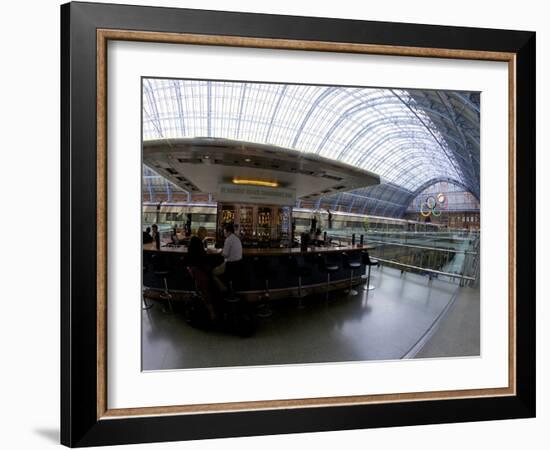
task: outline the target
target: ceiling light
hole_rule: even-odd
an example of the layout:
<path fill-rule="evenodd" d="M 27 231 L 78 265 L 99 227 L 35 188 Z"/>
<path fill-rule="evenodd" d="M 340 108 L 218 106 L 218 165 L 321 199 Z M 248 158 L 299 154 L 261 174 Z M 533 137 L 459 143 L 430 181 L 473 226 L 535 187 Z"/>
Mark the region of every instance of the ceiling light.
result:
<path fill-rule="evenodd" d="M 234 184 L 249 185 L 259 186 L 270 187 L 278 187 L 278 183 L 276 182 L 261 180 L 250 179 L 238 178 L 233 178 L 233 180 L 232 180 Z"/>
<path fill-rule="evenodd" d="M 245 158 L 245 162 L 251 162 L 251 159 L 249 158 Z"/>

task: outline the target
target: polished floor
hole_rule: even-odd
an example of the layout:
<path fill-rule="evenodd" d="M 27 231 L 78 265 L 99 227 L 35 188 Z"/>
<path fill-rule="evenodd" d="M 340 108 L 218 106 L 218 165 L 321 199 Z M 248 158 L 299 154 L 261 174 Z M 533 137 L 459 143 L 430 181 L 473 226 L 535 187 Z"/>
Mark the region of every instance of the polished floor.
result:
<path fill-rule="evenodd" d="M 480 352 L 480 298 L 478 289 L 460 288 L 456 297 L 440 320 L 435 323 L 433 329 L 427 334 L 427 338 L 422 341 L 417 353 L 411 356 L 415 358 L 431 358 L 455 356 L 479 356 Z"/>
<path fill-rule="evenodd" d="M 384 267 L 373 271 L 371 283 L 377 288 L 368 292 L 358 288 L 359 295 L 349 298 L 343 293 L 333 293 L 330 301 L 315 297 L 305 299 L 303 308 L 298 308 L 295 302 L 279 302 L 273 309 L 273 314 L 266 318 L 257 318 L 257 329 L 252 337 L 243 338 L 219 331 L 206 331 L 189 326 L 180 315 L 164 312 L 160 304 L 154 302 L 153 308 L 142 311 L 142 370 L 168 370 L 193 368 L 315 363 L 345 361 L 390 360 L 412 357 L 443 357 L 479 355 L 479 290 L 435 279 L 430 281 L 424 276 L 409 273 L 403 274 L 398 270 Z"/>

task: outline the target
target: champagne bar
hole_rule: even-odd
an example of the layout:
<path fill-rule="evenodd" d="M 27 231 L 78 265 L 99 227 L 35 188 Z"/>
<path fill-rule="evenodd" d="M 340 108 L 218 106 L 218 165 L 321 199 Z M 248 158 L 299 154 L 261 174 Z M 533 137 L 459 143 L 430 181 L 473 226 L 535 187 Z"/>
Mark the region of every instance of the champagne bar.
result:
<path fill-rule="evenodd" d="M 332 242 L 331 219 L 323 221 L 320 212 L 314 213 L 306 220 L 307 225 L 296 232 L 297 224 L 292 213 L 300 201 L 312 201 L 328 194 L 333 195 L 379 183 L 379 177 L 371 172 L 312 154 L 306 156 L 295 150 L 267 145 L 221 139 L 192 138 L 152 140 L 144 142 L 144 163 L 171 183 L 193 193 L 208 193 L 206 208 L 214 203 L 216 212 L 215 221 L 194 220 L 192 210 L 196 203 L 191 202 L 185 211 L 174 211 L 176 218 L 181 217 L 182 227 L 174 226 L 169 239 L 159 238 L 143 247 L 144 287 L 162 289 L 165 283 L 170 285 L 170 291 L 184 293 L 193 293 L 196 280 L 188 276 L 188 247 L 192 233 L 198 232 L 197 222 L 206 234 L 209 271 L 224 262 L 220 249 L 226 244 L 224 230 L 229 224 L 243 249 L 239 269 L 239 287 L 235 290 L 241 298 L 252 301 L 268 296 L 272 299 L 293 297 L 298 289 L 302 295 L 352 287 L 364 281 L 366 245 L 356 245 L 354 233 L 350 242 L 340 240 Z M 158 272 L 167 273 L 158 277 Z"/>

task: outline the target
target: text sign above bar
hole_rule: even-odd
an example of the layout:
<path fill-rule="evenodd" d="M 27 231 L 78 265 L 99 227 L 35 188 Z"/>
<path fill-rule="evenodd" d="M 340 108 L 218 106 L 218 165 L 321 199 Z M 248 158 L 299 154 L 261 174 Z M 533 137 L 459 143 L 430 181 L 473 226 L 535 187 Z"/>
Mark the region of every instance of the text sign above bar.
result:
<path fill-rule="evenodd" d="M 222 202 L 251 203 L 257 204 L 280 205 L 288 206 L 296 203 L 296 193 L 294 189 L 264 187 L 260 186 L 254 186 L 227 184 L 219 184 L 219 192 L 216 196 L 217 201 Z"/>

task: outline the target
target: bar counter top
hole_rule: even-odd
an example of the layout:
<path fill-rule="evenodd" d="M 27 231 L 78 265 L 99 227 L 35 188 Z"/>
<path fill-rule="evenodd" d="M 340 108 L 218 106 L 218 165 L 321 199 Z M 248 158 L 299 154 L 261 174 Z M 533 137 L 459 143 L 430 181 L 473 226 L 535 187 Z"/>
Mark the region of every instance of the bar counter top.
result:
<path fill-rule="evenodd" d="M 294 295 L 325 294 L 327 289 L 332 290 L 348 288 L 352 285 L 360 284 L 366 268 L 362 252 L 371 250 L 374 246 L 356 244 L 337 246 L 313 246 L 304 251 L 299 247 L 287 248 L 244 248 L 242 263 L 236 283 L 239 296 L 249 301 L 260 301 L 268 292 L 270 299 L 288 298 Z M 143 244 L 143 284 L 146 288 L 159 290 L 166 289 L 166 282 L 170 290 L 190 295 L 196 290 L 196 283 L 185 268 L 188 248 L 182 245 L 177 247 L 167 246 L 156 249 L 155 244 Z M 220 249 L 209 247 L 207 251 L 209 257 L 206 265 L 211 268 L 218 266 L 224 261 Z M 329 273 L 323 269 L 323 262 L 319 255 L 325 256 L 325 262 L 336 268 Z M 361 264 L 350 267 L 347 263 L 346 253 L 353 262 Z M 297 266 L 305 269 L 304 273 L 297 271 Z"/>
<path fill-rule="evenodd" d="M 355 244 L 353 245 L 331 246 L 311 246 L 304 252 L 300 247 L 286 248 L 243 248 L 243 255 L 246 256 L 265 255 L 269 256 L 286 255 L 311 254 L 320 253 L 328 253 L 352 251 L 363 250 L 371 250 L 374 246 Z M 161 246 L 160 250 L 156 248 L 154 243 L 143 244 L 143 250 L 146 251 L 166 253 L 187 254 L 187 246 L 182 245 L 178 246 Z M 218 249 L 213 247 L 208 247 L 207 252 L 210 254 L 221 254 L 222 249 Z"/>

